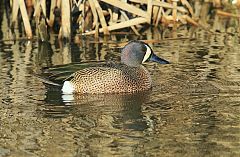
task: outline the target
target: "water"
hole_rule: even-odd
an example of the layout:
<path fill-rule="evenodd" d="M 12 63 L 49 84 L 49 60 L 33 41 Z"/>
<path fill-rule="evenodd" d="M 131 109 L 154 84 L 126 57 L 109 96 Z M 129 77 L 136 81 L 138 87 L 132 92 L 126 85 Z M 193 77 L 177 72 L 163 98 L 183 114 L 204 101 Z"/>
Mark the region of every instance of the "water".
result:
<path fill-rule="evenodd" d="M 120 61 L 119 49 L 118 45 L 105 42 L 97 43 L 90 39 L 80 41 L 76 44 L 61 44 L 52 36 L 50 43 L 39 43 L 35 41 L 26 41 L 22 40 L 16 41 L 0 40 L 0 64 L 1 68 L 0 77 L 1 88 L 0 95 L 1 102 L 0 107 L 0 156 L 113 156 L 240 156 L 240 150 L 240 67 L 239 38 L 234 35 L 222 34 L 212 35 L 203 31 L 198 31 L 194 39 L 182 38 L 173 40 L 165 39 L 158 43 L 150 43 L 156 54 L 170 61 L 170 65 L 158 65 L 154 63 L 147 63 L 146 66 L 150 72 L 154 83 L 151 91 L 133 94 L 82 95 L 68 96 L 61 94 L 58 89 L 46 87 L 34 74 L 43 74 L 44 69 L 49 68 L 54 71 L 63 72 L 76 69 L 80 62 L 111 60 Z M 1 34 L 6 40 L 6 29 L 3 25 Z M 157 33 L 153 33 L 151 38 L 159 40 Z"/>

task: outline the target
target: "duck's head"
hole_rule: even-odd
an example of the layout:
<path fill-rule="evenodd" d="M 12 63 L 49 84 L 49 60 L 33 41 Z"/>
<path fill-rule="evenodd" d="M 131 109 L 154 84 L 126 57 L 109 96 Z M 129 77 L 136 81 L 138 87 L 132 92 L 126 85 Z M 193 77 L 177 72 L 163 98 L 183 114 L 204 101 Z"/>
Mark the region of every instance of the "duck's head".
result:
<path fill-rule="evenodd" d="M 121 63 L 125 64 L 129 66 L 136 67 L 147 61 L 153 61 L 162 64 L 169 64 L 169 62 L 168 61 L 158 57 L 158 56 L 153 53 L 153 51 L 149 45 L 141 41 L 133 40 L 134 41 L 130 41 L 127 45 L 126 44 L 122 50 L 121 55 Z"/>

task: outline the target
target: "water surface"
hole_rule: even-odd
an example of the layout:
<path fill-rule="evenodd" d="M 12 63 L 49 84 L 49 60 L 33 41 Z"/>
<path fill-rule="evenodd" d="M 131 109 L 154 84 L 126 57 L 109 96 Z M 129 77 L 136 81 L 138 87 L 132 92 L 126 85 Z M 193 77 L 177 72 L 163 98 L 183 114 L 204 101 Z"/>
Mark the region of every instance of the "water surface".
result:
<path fill-rule="evenodd" d="M 70 96 L 61 94 L 59 89 L 46 87 L 34 74 L 40 75 L 49 68 L 59 72 L 64 72 L 68 69 L 76 69 L 82 62 L 86 63 L 94 61 L 120 61 L 119 47 L 108 42 L 95 43 L 90 39 L 82 40 L 76 43 L 66 44 L 58 43 L 54 36 L 49 43 L 40 43 L 36 41 L 6 41 L 6 28 L 2 27 L 2 38 L 0 45 L 0 80 L 1 86 L 0 97 L 1 101 L 0 108 L 0 156 L 95 156 L 209 156 L 240 156 L 240 148 L 240 66 L 239 39 L 236 35 L 222 34 L 213 35 L 203 31 L 196 32 L 194 39 L 182 38 L 173 40 L 163 39 L 159 42 L 150 43 L 156 54 L 170 61 L 170 65 L 159 65 L 155 63 L 149 63 L 145 64 L 151 74 L 153 81 L 153 89 L 146 92 L 131 94 L 81 95 Z M 126 36 L 126 38 L 118 38 L 120 43 L 126 39 L 136 39 L 137 37 Z M 159 40 L 157 33 L 153 31 L 152 39 Z M 150 38 L 143 35 L 142 39 Z"/>

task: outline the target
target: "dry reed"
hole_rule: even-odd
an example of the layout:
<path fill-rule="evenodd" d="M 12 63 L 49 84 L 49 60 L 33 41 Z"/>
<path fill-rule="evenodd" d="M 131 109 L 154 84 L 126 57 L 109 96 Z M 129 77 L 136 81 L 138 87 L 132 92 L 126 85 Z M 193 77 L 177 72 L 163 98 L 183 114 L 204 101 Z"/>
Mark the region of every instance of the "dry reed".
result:
<path fill-rule="evenodd" d="M 100 32 L 107 36 L 113 31 L 130 27 L 136 35 L 140 35 L 139 31 L 145 26 L 149 25 L 157 27 L 159 26 L 170 27 L 176 29 L 182 25 L 191 25 L 208 29 L 212 18 L 213 23 L 223 17 L 226 18 L 234 18 L 238 19 L 237 25 L 234 27 L 239 27 L 239 22 L 240 14 L 239 16 L 240 0 L 235 0 L 231 3 L 227 1 L 211 0 L 194 1 L 192 0 L 129 0 L 127 1 L 121 0 L 52 0 L 47 4 L 45 0 L 12 0 L 12 22 L 13 24 L 17 22 L 18 13 L 22 18 L 27 38 L 33 38 L 31 21 L 35 20 L 37 31 L 39 32 L 41 41 L 47 41 L 48 39 L 46 35 L 40 35 L 47 32 L 45 28 L 55 29 L 59 33 L 58 37 L 61 39 L 65 38 L 67 39 L 71 38 L 73 32 L 82 34 L 83 35 L 88 35 L 95 34 L 96 39 Z M 219 27 L 212 27 L 213 31 Z M 34 19 L 30 18 L 32 13 L 33 15 Z M 214 16 L 208 14 L 211 12 Z M 59 27 L 55 28 L 57 24 Z"/>

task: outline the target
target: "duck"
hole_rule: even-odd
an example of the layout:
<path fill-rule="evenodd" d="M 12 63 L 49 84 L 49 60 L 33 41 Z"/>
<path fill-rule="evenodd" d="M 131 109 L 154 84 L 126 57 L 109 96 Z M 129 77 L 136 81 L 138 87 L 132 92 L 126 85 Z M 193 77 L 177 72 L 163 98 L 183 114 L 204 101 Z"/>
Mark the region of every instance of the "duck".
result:
<path fill-rule="evenodd" d="M 134 40 L 129 42 L 122 48 L 121 53 L 121 63 L 107 63 L 100 65 L 93 66 L 84 68 L 75 72 L 65 79 L 61 90 L 63 94 L 75 94 L 73 93 L 82 94 L 93 94 L 116 93 L 132 93 L 144 91 L 152 89 L 152 80 L 150 74 L 143 64 L 148 61 L 152 61 L 161 64 L 169 64 L 169 61 L 161 58 L 156 55 L 148 44 L 142 41 Z"/>

